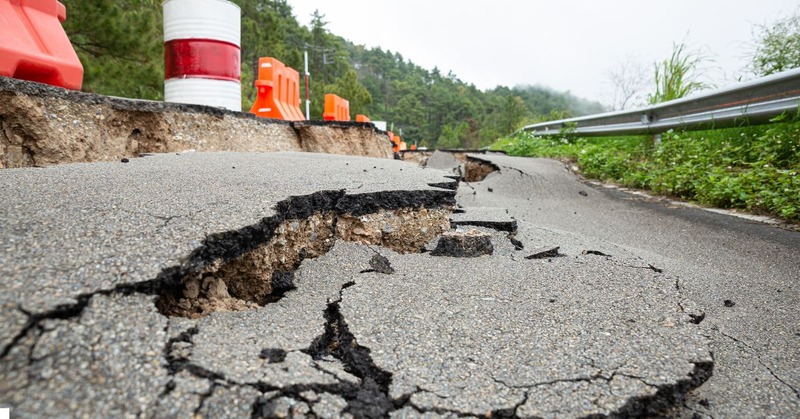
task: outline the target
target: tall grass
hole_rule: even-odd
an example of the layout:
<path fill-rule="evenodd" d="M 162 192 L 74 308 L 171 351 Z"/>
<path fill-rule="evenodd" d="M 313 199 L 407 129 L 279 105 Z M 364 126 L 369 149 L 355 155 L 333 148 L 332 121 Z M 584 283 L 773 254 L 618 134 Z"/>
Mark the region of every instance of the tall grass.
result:
<path fill-rule="evenodd" d="M 699 90 L 706 89 L 708 85 L 697 80 L 699 76 L 700 65 L 706 58 L 697 52 L 687 51 L 685 43 L 680 44 L 673 44 L 673 50 L 671 56 L 659 63 L 654 64 L 655 70 L 656 92 L 649 96 L 649 102 L 653 104 L 681 98 Z"/>
<path fill-rule="evenodd" d="M 785 118 L 771 125 L 695 132 L 669 132 L 663 135 L 661 143 L 655 145 L 649 137 L 630 137 L 561 139 L 533 137 L 524 132 L 495 144 L 512 155 L 566 158 L 575 161 L 586 176 L 635 188 L 647 189 L 656 193 L 693 201 L 707 205 L 725 208 L 741 208 L 757 213 L 767 214 L 800 223 L 800 119 Z"/>

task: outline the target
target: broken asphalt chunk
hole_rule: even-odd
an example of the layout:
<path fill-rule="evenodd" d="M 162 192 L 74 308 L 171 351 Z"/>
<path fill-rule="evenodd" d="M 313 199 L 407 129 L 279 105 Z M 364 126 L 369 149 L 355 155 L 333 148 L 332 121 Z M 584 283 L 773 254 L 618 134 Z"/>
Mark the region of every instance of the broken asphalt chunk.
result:
<path fill-rule="evenodd" d="M 507 208 L 491 207 L 467 207 L 458 212 L 454 212 L 450 218 L 451 226 L 457 227 L 460 226 L 469 226 L 490 228 L 495 230 L 508 232 L 514 234 L 517 230 L 517 221 L 509 215 Z"/>
<path fill-rule="evenodd" d="M 373 255 L 369 262 L 371 269 L 370 271 L 386 274 L 392 274 L 396 271 L 391 266 L 389 260 L 385 257 L 377 253 Z"/>
<path fill-rule="evenodd" d="M 481 232 L 477 230 L 472 229 L 467 231 L 460 231 L 446 232 L 442 234 L 435 249 L 431 253 L 432 256 L 471 257 L 476 257 L 493 254 L 494 248 L 489 234 Z"/>
<path fill-rule="evenodd" d="M 515 250 L 522 250 L 524 249 L 524 245 L 520 240 L 516 239 L 516 238 L 515 234 L 511 233 L 509 233 L 508 237 L 510 241 L 515 248 Z"/>
<path fill-rule="evenodd" d="M 599 251 L 593 250 L 584 250 L 582 253 L 582 254 L 587 255 L 594 255 L 601 256 L 610 257 L 612 256 Z"/>
<path fill-rule="evenodd" d="M 557 257 L 562 257 L 567 255 L 559 253 L 560 247 L 561 246 L 557 246 L 557 247 L 541 250 L 534 253 L 530 255 L 525 257 L 525 259 L 543 259 Z"/>
<path fill-rule="evenodd" d="M 259 357 L 266 360 L 270 363 L 279 363 L 284 361 L 286 357 L 287 353 L 285 350 L 278 348 L 265 348 L 260 352 Z"/>

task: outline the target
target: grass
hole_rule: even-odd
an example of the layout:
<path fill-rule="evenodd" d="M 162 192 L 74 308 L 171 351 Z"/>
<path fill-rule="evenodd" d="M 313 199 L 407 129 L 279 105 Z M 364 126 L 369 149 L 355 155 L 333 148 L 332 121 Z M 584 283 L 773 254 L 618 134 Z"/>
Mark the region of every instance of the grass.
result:
<path fill-rule="evenodd" d="M 741 208 L 755 213 L 772 215 L 791 222 L 800 222 L 800 118 L 779 117 L 770 125 L 691 132 L 668 132 L 663 135 L 660 144 L 655 144 L 650 136 L 590 138 L 533 137 L 524 132 L 497 141 L 491 148 L 503 150 L 512 155 L 546 157 L 575 161 L 585 176 L 634 188 L 644 189 L 660 194 L 721 208 Z"/>

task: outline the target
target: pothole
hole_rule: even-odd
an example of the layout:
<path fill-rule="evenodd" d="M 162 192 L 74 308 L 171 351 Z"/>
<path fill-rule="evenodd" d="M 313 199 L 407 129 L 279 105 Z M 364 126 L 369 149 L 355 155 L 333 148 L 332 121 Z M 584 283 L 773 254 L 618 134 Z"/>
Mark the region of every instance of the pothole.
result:
<path fill-rule="evenodd" d="M 166 315 L 194 318 L 202 317 L 217 311 L 240 311 L 253 309 L 280 300 L 286 292 L 294 288 L 294 272 L 305 259 L 318 257 L 328 252 L 338 239 L 369 245 L 378 245 L 402 253 L 420 252 L 426 244 L 450 228 L 449 218 L 452 211 L 451 206 L 436 208 L 405 208 L 390 210 L 381 209 L 374 213 L 358 215 L 350 213 L 339 214 L 335 211 L 319 211 L 302 218 L 284 220 L 276 226 L 267 241 L 225 262 L 222 257 L 208 264 L 201 271 L 183 276 L 172 285 L 160 288 L 156 304 L 160 312 Z"/>

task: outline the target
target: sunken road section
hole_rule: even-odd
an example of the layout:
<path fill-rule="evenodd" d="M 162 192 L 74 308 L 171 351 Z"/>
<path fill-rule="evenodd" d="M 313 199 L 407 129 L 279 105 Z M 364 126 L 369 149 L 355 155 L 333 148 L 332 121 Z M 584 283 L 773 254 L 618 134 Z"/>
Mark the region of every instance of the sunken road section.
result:
<path fill-rule="evenodd" d="M 117 98 L 78 92 L 0 76 L 0 168 L 40 167 L 66 163 L 105 161 L 113 161 L 149 153 L 183 152 L 188 150 L 258 152 L 298 151 L 392 158 L 392 145 L 386 133 L 378 130 L 371 123 L 309 121 L 293 122 L 257 118 L 250 114 L 203 106 Z"/>
<path fill-rule="evenodd" d="M 466 207 L 453 216 L 457 193 L 453 174 L 393 160 L 303 153 L 195 153 L 148 156 L 124 162 L 61 165 L 40 169 L 0 170 L 0 278 L 0 406 L 11 406 L 16 417 L 64 416 L 131 417 L 417 417 L 429 415 L 497 417 L 633 417 L 665 415 L 713 373 L 714 358 L 674 280 L 659 269 L 641 269 L 643 261 L 609 246 L 587 247 L 579 237 L 537 230 L 499 208 Z M 476 228 L 470 235 L 491 244 L 491 254 L 433 255 L 452 218 Z M 562 248 L 563 258 L 528 259 L 543 239 Z M 500 172 L 485 180 L 497 182 L 509 177 Z"/>
<path fill-rule="evenodd" d="M 53 166 L 45 169 L 11 169 L 0 172 L 2 201 L 0 235 L 0 274 L 3 278 L 0 306 L 9 325 L 0 335 L 3 353 L 31 319 L 40 319 L 48 313 L 69 311 L 98 293 L 146 293 L 160 296 L 159 307 L 167 314 L 206 314 L 193 303 L 178 313 L 179 300 L 231 296 L 239 301 L 214 308 L 235 309 L 268 302 L 274 288 L 285 290 L 288 275 L 303 260 L 326 252 L 337 238 L 364 244 L 375 244 L 405 252 L 417 251 L 449 226 L 448 218 L 456 191 L 427 185 L 448 182 L 441 172 L 429 171 L 392 160 L 300 153 L 257 154 L 247 153 L 197 153 L 184 155 L 158 155 L 121 162 Z M 18 319 L 19 312 L 26 313 L 27 320 Z"/>
<path fill-rule="evenodd" d="M 394 209 L 381 209 L 373 213 L 358 214 L 345 206 L 339 207 L 343 193 L 319 193 L 309 197 L 296 198 L 278 205 L 287 213 L 294 213 L 292 218 L 279 215 L 264 224 L 280 223 L 275 228 L 267 227 L 271 232 L 267 241 L 229 261 L 219 257 L 199 272 L 193 272 L 160 289 L 160 298 L 156 301 L 160 311 L 166 315 L 198 318 L 215 311 L 246 310 L 280 300 L 284 293 L 296 288 L 293 280 L 295 272 L 304 259 L 318 257 L 328 252 L 338 239 L 364 244 L 381 246 L 400 252 L 420 252 L 426 244 L 450 228 L 449 217 L 452 211 L 449 205 L 437 208 L 409 207 Z M 395 201 L 389 197 L 380 197 L 382 206 L 393 208 Z"/>
<path fill-rule="evenodd" d="M 323 255 L 339 240 L 410 252 L 417 252 L 448 227 L 456 187 L 442 188 L 427 185 L 447 183 L 442 173 L 427 171 L 394 160 L 348 158 L 307 153 L 251 154 L 231 153 L 154 156 L 123 162 L 65 165 L 42 169 L 11 169 L 0 172 L 1 195 L 7 205 L 0 209 L 2 255 L 0 317 L 6 326 L 0 336 L 0 405 L 12 406 L 20 418 L 46 413 L 111 416 L 128 413 L 164 416 L 177 411 L 215 417 L 221 414 L 200 410 L 222 390 L 256 397 L 242 412 L 225 411 L 223 416 L 258 415 L 271 404 L 266 389 L 281 388 L 284 395 L 314 389 L 325 392 L 334 408 L 345 394 L 353 406 L 375 385 L 367 373 L 342 340 L 357 346 L 334 310 L 312 295 L 299 303 L 320 325 L 309 322 L 318 338 L 307 338 L 301 351 L 279 337 L 258 355 L 266 364 L 288 363 L 294 370 L 289 380 L 258 378 L 258 374 L 237 381 L 233 372 L 221 373 L 189 362 L 188 353 L 201 331 L 180 317 L 200 318 L 214 311 L 245 311 L 279 301 L 285 292 L 294 288 L 293 274 L 303 260 Z M 333 278 L 312 289 L 338 290 L 342 285 Z M 181 410 L 184 394 L 191 393 L 192 408 Z M 291 308 L 294 321 L 302 314 Z M 232 343 L 232 354 L 243 348 Z"/>

